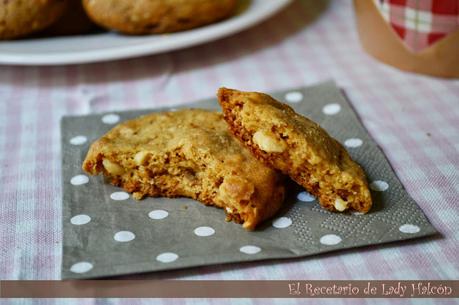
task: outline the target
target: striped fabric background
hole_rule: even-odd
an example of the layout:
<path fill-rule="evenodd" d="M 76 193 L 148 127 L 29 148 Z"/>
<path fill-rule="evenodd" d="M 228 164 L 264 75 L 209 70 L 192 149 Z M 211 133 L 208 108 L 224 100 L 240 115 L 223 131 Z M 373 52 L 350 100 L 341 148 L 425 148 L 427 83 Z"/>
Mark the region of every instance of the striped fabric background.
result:
<path fill-rule="evenodd" d="M 153 274 L 148 278 L 165 279 L 391 279 L 457 279 L 459 275 L 458 245 L 459 229 L 459 80 L 446 80 L 405 73 L 379 63 L 364 53 L 358 42 L 350 0 L 320 1 L 304 0 L 295 2 L 284 11 L 267 22 L 234 36 L 201 46 L 166 54 L 130 60 L 96 64 L 60 67 L 0 67 L 0 279 L 58 279 L 60 273 L 61 253 L 61 192 L 59 119 L 64 115 L 181 104 L 214 95 L 220 85 L 242 89 L 264 91 L 293 87 L 333 79 L 344 89 L 368 130 L 385 152 L 404 185 L 442 235 L 434 238 L 327 254 L 305 259 L 224 265 Z M 307 300 L 170 300 L 156 300 L 156 304 L 304 304 Z M 420 301 L 424 304 L 456 304 L 455 300 L 350 300 L 343 300 L 342 304 L 413 304 Z M 147 300 L 86 300 L 81 301 L 67 300 L 35 300 L 38 304 L 147 304 Z M 310 300 L 315 304 L 338 304 L 340 300 Z M 1 301 L 1 303 L 30 304 L 32 300 Z"/>

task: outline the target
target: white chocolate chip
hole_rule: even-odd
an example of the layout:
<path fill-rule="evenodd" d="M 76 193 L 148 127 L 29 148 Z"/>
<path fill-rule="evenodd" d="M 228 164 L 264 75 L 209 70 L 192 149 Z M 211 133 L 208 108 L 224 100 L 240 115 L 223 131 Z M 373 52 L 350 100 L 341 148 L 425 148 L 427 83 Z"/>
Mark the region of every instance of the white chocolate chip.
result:
<path fill-rule="evenodd" d="M 124 127 L 119 130 L 119 131 L 121 135 L 125 137 L 129 137 L 133 136 L 134 132 L 134 130 L 128 127 Z"/>
<path fill-rule="evenodd" d="M 145 151 L 141 151 L 135 154 L 137 155 L 134 156 L 134 160 L 137 165 L 143 165 L 144 162 L 149 154 L 149 152 Z"/>
<path fill-rule="evenodd" d="M 351 181 L 353 179 L 351 175 L 347 172 L 342 172 L 341 177 L 342 181 L 347 182 L 347 181 Z"/>
<path fill-rule="evenodd" d="M 111 160 L 105 159 L 103 161 L 103 165 L 106 170 L 111 174 L 116 175 L 120 175 L 124 173 L 124 169 L 119 165 L 116 163 L 109 161 Z"/>
<path fill-rule="evenodd" d="M 279 141 L 272 136 L 263 131 L 257 131 L 253 136 L 253 142 L 258 145 L 261 150 L 268 152 L 275 152 L 279 153 L 284 151 L 286 147 L 285 143 Z"/>
<path fill-rule="evenodd" d="M 312 155 L 308 158 L 309 163 L 313 165 L 315 165 L 319 163 L 322 159 L 318 156 L 314 154 L 310 154 Z"/>
<path fill-rule="evenodd" d="M 335 209 L 341 212 L 347 209 L 348 205 L 348 202 L 345 201 L 340 198 L 336 198 L 334 205 Z"/>

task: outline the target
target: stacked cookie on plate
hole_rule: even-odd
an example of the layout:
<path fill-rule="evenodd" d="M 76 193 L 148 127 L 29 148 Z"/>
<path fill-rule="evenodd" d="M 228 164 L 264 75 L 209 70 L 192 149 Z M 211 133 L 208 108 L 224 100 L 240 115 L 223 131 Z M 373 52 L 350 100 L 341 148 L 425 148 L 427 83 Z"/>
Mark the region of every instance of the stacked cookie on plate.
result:
<path fill-rule="evenodd" d="M 139 1 L 121 0 L 44 0 L 40 1 L 20 0 L 0 1 L 0 39 L 12 39 L 24 37 L 39 32 L 43 35 L 58 35 L 81 34 L 87 33 L 93 29 L 96 24 L 109 30 L 113 30 L 128 34 L 146 34 L 175 32 L 194 28 L 219 21 L 235 14 L 238 0 L 143 0 Z"/>
<path fill-rule="evenodd" d="M 136 1 L 126 0 L 82 0 L 87 13 L 95 22 L 103 27 L 129 34 L 140 34 L 163 33 L 173 32 L 185 30 L 212 23 L 223 19 L 233 14 L 236 8 L 237 0 L 140 0 Z"/>
<path fill-rule="evenodd" d="M 224 209 L 228 219 L 243 224 L 244 228 L 252 231 L 261 222 L 273 216 L 282 206 L 286 188 L 286 174 L 318 198 L 321 205 L 328 210 L 342 212 L 349 210 L 368 212 L 372 203 L 364 172 L 359 165 L 352 160 L 346 150 L 319 125 L 296 113 L 288 106 L 262 93 L 240 91 L 221 88 L 217 94 L 224 113 L 195 109 L 187 109 L 175 112 L 154 113 L 121 123 L 91 145 L 83 165 L 85 171 L 94 175 L 102 173 L 115 185 L 122 187 L 139 199 L 145 196 L 190 197 L 206 204 Z"/>
<path fill-rule="evenodd" d="M 40 33 L 44 35 L 67 35 L 85 33 L 94 28 L 94 23 L 91 22 L 87 16 L 80 0 L 45 0 L 39 1 L 23 0 L 0 1 L 0 39 L 15 39 L 25 37 L 35 33 Z"/>

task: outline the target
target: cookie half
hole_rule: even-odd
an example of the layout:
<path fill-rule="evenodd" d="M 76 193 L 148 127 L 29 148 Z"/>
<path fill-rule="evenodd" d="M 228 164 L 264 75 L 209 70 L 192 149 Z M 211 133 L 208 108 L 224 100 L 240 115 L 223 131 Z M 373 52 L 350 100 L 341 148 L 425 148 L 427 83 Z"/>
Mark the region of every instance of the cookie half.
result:
<path fill-rule="evenodd" d="M 298 114 L 289 106 L 280 102 L 265 94 L 254 92 L 243 92 L 231 89 L 221 88 L 218 92 L 218 97 L 231 132 L 258 158 L 273 168 L 280 170 L 301 185 L 318 198 L 321 205 L 328 210 L 342 212 L 350 209 L 365 213 L 369 211 L 372 205 L 371 197 L 365 175 L 361 167 L 353 161 L 344 147 L 316 123 Z"/>
<path fill-rule="evenodd" d="M 129 0 L 83 0 L 83 4 L 87 13 L 92 20 L 101 26 L 110 29 L 119 31 L 128 34 L 139 34 L 166 33 L 186 30 L 215 22 L 228 17 L 235 12 L 238 0 L 139 0 L 135 1 Z"/>
<path fill-rule="evenodd" d="M 252 230 L 262 221 L 274 215 L 282 205 L 284 194 L 283 176 L 258 160 L 230 134 L 221 113 L 195 109 L 163 113 L 154 113 L 121 123 L 91 145 L 83 164 L 83 170 L 94 175 L 102 173 L 115 185 L 120 186 L 132 193 L 137 200 L 145 196 L 188 197 L 198 200 L 205 204 L 223 208 L 227 215 L 227 219 L 243 224 L 244 229 Z"/>

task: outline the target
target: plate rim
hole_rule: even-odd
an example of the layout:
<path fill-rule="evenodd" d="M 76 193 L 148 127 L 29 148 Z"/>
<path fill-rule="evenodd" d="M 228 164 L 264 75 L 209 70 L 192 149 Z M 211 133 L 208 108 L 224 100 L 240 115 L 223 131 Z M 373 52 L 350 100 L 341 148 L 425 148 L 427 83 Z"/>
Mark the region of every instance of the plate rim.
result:
<path fill-rule="evenodd" d="M 168 51 L 172 51 L 182 49 L 217 40 L 239 32 L 254 26 L 268 19 L 282 10 L 294 0 L 271 0 L 269 8 L 256 18 L 253 18 L 252 14 L 244 14 L 204 27 L 182 32 L 172 34 L 176 40 L 172 40 L 165 44 L 158 44 L 158 41 L 149 41 L 135 45 L 131 45 L 117 46 L 112 48 L 96 49 L 81 53 L 70 52 L 62 53 L 58 52 L 45 54 L 17 54 L 10 52 L 5 52 L 0 50 L 0 65 L 7 65 L 32 66 L 45 66 L 68 65 L 92 63 L 133 58 L 150 55 L 160 54 Z M 252 0 L 251 6 L 256 2 L 259 4 L 262 2 L 269 3 L 265 0 Z M 84 35 L 78 35 L 67 39 L 81 38 Z M 100 35 L 109 34 L 113 34 L 109 32 Z"/>

